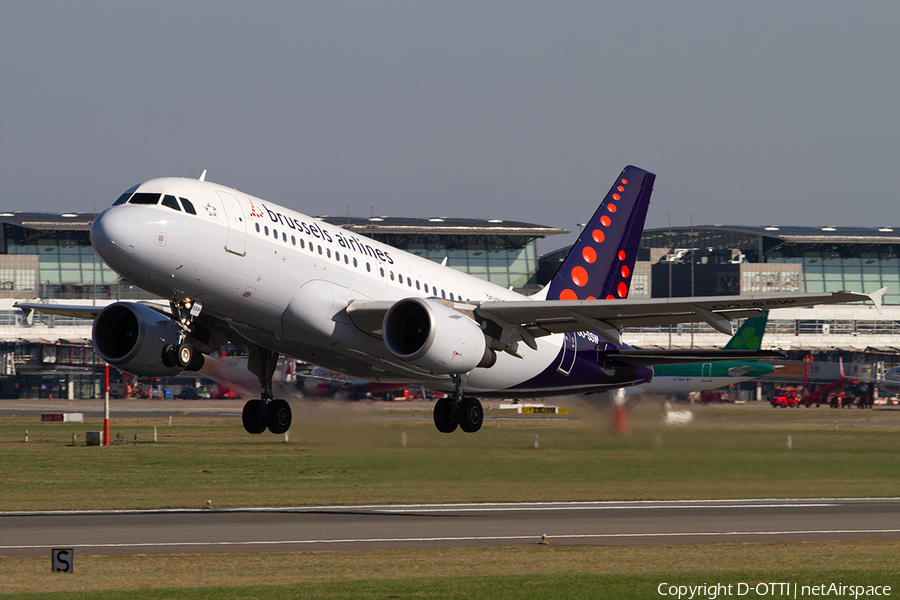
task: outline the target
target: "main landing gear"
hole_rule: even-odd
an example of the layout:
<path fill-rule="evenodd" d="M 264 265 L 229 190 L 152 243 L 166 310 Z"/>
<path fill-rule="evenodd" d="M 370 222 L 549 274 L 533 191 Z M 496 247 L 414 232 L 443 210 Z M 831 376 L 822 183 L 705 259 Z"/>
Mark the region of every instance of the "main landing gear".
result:
<path fill-rule="evenodd" d="M 267 429 L 274 434 L 282 434 L 287 432 L 291 425 L 292 415 L 289 404 L 284 399 L 274 399 L 272 391 L 272 381 L 278 358 L 278 353 L 258 346 L 251 346 L 250 355 L 248 366 L 249 370 L 257 376 L 263 389 L 259 400 L 250 400 L 243 406 L 242 417 L 243 426 L 248 433 L 255 434 L 261 434 Z"/>
<path fill-rule="evenodd" d="M 459 376 L 454 376 L 455 390 L 453 395 L 438 400 L 435 404 L 433 416 L 436 428 L 443 433 L 451 433 L 459 428 L 468 433 L 475 433 L 481 428 L 483 421 L 483 407 L 477 398 L 463 396 L 463 379 Z"/>

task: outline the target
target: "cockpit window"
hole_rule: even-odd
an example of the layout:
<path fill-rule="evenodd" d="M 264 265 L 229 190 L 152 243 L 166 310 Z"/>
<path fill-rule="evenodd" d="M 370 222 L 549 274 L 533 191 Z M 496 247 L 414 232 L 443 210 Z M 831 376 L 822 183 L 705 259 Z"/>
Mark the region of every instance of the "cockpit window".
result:
<path fill-rule="evenodd" d="M 185 212 L 195 215 L 197 214 L 195 209 L 192 203 L 188 199 L 184 198 L 180 198 L 181 201 L 184 207 Z"/>
<path fill-rule="evenodd" d="M 174 196 L 165 195 L 162 201 L 162 205 L 173 209 L 180 212 L 181 210 L 177 200 Z"/>
<path fill-rule="evenodd" d="M 139 184 L 132 187 L 125 192 L 114 202 L 113 206 L 118 205 L 124 204 L 132 195 L 139 186 Z"/>
<path fill-rule="evenodd" d="M 160 193 L 135 193 L 127 203 L 134 204 L 151 205 L 155 205 L 159 203 Z"/>

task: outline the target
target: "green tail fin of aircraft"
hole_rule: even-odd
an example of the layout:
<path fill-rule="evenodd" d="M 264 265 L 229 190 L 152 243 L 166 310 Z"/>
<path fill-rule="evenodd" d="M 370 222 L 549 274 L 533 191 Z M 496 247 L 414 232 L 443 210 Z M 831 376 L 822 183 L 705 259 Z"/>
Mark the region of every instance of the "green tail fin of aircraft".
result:
<path fill-rule="evenodd" d="M 761 346 L 762 338 L 764 334 L 768 316 L 768 311 L 764 311 L 764 316 L 748 318 L 744 322 L 724 348 L 726 350 L 759 350 Z"/>

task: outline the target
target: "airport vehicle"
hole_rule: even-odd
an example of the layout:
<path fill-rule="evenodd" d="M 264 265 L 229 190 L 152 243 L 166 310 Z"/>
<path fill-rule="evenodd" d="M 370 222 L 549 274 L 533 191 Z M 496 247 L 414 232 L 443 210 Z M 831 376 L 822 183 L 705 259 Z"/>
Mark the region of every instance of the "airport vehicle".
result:
<path fill-rule="evenodd" d="M 551 282 L 539 294 L 529 297 L 205 179 L 162 178 L 150 180 L 129 189 L 91 224 L 91 241 L 97 253 L 117 274 L 169 303 L 118 302 L 102 307 L 18 303 L 28 316 L 34 310 L 94 318 L 92 337 L 98 355 L 117 368 L 141 376 L 166 376 L 201 368 L 204 356 L 229 342 L 249 352 L 248 369 L 258 377 L 262 395 L 243 406 L 243 425 L 249 433 L 284 433 L 293 419 L 288 402 L 273 397 L 271 379 L 280 353 L 360 379 L 388 383 L 411 383 L 451 394 L 435 403 L 434 421 L 439 432 L 478 431 L 484 416 L 479 397 L 520 398 L 613 390 L 651 380 L 652 365 L 721 359 L 774 358 L 778 353 L 754 351 L 636 351 L 621 343 L 619 330 L 629 326 L 702 321 L 731 336 L 730 319 L 758 316 L 760 309 L 880 299 L 880 295 L 846 293 L 669 299 L 625 300 L 656 175 L 629 165 L 619 175 Z"/>
<path fill-rule="evenodd" d="M 625 389 L 627 394 L 682 394 L 709 390 L 757 378 L 774 372 L 778 367 L 756 361 L 710 361 L 706 362 L 660 365 L 654 367 L 653 379 L 649 382 Z M 768 318 L 767 310 L 762 316 L 747 319 L 724 347 L 724 351 L 741 350 L 759 350 Z"/>
<path fill-rule="evenodd" d="M 798 407 L 801 402 L 802 391 L 794 388 L 784 388 L 782 389 L 776 389 L 770 400 L 771 405 L 776 408 Z M 804 402 L 804 405 L 808 406 L 809 405 Z"/>

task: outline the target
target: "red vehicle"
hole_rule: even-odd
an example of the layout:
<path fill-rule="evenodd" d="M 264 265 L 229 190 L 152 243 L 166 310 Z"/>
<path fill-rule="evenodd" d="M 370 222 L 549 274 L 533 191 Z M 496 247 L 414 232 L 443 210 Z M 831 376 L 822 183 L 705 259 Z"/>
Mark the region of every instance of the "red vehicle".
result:
<path fill-rule="evenodd" d="M 773 407 L 778 408 L 797 407 L 800 403 L 799 390 L 791 388 L 785 389 L 777 389 L 775 393 L 771 398 L 770 401 Z"/>

